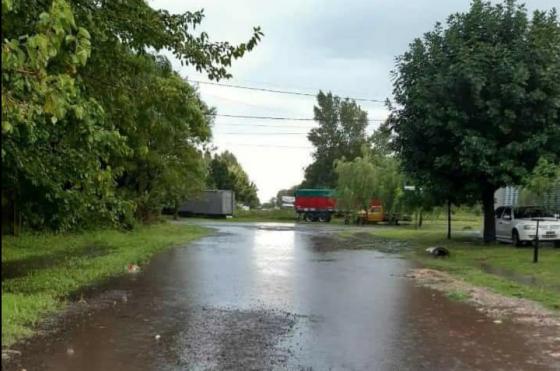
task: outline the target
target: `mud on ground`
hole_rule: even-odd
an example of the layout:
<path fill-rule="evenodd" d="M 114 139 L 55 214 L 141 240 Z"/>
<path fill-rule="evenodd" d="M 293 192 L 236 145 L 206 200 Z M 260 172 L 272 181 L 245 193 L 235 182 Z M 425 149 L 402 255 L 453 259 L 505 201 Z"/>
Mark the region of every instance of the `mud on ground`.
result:
<path fill-rule="evenodd" d="M 538 303 L 526 299 L 504 296 L 486 288 L 475 286 L 455 277 L 448 273 L 432 269 L 422 268 L 411 269 L 405 277 L 415 280 L 418 285 L 430 288 L 451 295 L 460 293 L 466 302 L 475 306 L 478 310 L 493 319 L 496 325 L 501 325 L 510 322 L 534 325 L 535 338 L 538 338 L 544 349 L 544 353 L 551 357 L 551 361 L 560 368 L 560 313 L 546 308 Z M 544 333 L 550 334 L 545 336 L 540 336 Z"/>

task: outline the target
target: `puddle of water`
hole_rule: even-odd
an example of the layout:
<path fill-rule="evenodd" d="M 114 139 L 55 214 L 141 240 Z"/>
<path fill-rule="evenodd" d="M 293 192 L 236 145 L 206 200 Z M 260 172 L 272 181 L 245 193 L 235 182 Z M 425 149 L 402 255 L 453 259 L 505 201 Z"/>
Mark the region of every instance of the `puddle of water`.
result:
<path fill-rule="evenodd" d="M 113 289 L 128 293 L 127 301 L 89 311 L 67 320 L 59 331 L 18 348 L 24 354 L 5 369 L 88 370 L 116 369 L 121 370 L 240 369 L 399 369 L 461 370 L 466 369 L 554 369 L 555 365 L 545 363 L 540 354 L 546 350 L 536 342 L 531 328 L 507 323 L 498 326 L 468 305 L 451 301 L 434 291 L 418 287 L 403 277 L 410 266 L 409 262 L 375 250 L 338 250 L 340 241 L 316 229 L 298 227 L 277 229 L 263 229 L 256 224 L 244 226 L 219 225 L 219 233 L 200 240 L 189 247 L 170 250 L 158 256 L 139 275 L 116 280 Z M 541 335 L 551 336 L 542 328 Z"/>
<path fill-rule="evenodd" d="M 480 263 L 480 267 L 484 272 L 500 276 L 524 285 L 538 287 L 548 289 L 555 291 L 560 292 L 560 286 L 554 285 L 548 285 L 544 284 L 539 280 L 533 276 L 522 275 L 499 267 L 493 266 L 484 262 Z"/>

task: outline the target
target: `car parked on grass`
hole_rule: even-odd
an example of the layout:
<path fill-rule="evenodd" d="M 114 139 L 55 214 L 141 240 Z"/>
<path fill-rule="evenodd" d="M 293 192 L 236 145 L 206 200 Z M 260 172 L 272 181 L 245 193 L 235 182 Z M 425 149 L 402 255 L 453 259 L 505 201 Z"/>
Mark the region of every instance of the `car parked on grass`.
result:
<path fill-rule="evenodd" d="M 560 221 L 557 214 L 556 215 L 542 208 L 533 206 L 514 207 L 508 206 L 502 206 L 495 209 L 496 231 L 496 239 L 500 241 L 513 243 L 517 247 L 535 240 L 537 229 L 537 219 L 539 220 L 538 233 L 540 241 L 547 241 L 554 242 L 555 247 L 560 247 Z"/>

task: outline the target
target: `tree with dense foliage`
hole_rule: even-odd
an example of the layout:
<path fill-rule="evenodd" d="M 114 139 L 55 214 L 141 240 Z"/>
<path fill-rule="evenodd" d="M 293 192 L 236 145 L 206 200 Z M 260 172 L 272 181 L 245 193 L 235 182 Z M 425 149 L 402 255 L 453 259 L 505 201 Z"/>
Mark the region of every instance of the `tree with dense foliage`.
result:
<path fill-rule="evenodd" d="M 201 147 L 210 139 L 211 132 L 207 115 L 209 110 L 192 87 L 186 83 L 174 72 L 166 59 L 148 56 L 140 58 L 136 56 L 137 71 L 145 76 L 137 81 L 131 81 L 127 86 L 132 88 L 132 92 L 126 94 L 126 98 L 135 111 L 117 115 L 122 119 L 119 131 L 126 136 L 128 145 L 134 155 L 114 157 L 112 162 L 123 171 L 117 178 L 118 192 L 136 204 L 136 218 L 147 221 L 157 215 L 163 204 L 176 204 L 203 189 L 206 175 Z"/>
<path fill-rule="evenodd" d="M 223 153 L 214 155 L 210 163 L 209 170 L 208 185 L 213 188 L 217 189 L 232 190 L 235 192 L 236 201 L 243 203 L 251 208 L 256 208 L 259 204 L 259 200 L 257 194 L 257 188 L 255 184 L 249 180 L 249 177 L 240 164 L 234 154 L 228 151 L 224 151 Z"/>
<path fill-rule="evenodd" d="M 342 99 L 330 93 L 325 94 L 321 91 L 317 96 L 317 104 L 314 108 L 314 119 L 320 126 L 312 129 L 308 135 L 309 140 L 315 148 L 313 156 L 314 161 L 305 169 L 305 178 L 301 186 L 306 188 L 325 187 L 335 187 L 337 178 L 334 168 L 334 161 L 340 159 L 352 160 L 360 155 L 362 146 L 367 142 L 365 133 L 368 123 L 367 112 L 363 111 L 354 101 L 347 99 Z"/>
<path fill-rule="evenodd" d="M 524 182 L 526 188 L 539 196 L 542 196 L 553 191 L 560 183 L 560 163 L 555 163 L 550 161 L 543 157 L 539 160 L 532 173 L 527 176 Z"/>
<path fill-rule="evenodd" d="M 368 150 L 364 150 L 364 155 L 356 158 L 351 161 L 337 160 L 335 166 L 335 170 L 337 177 L 336 192 L 337 190 L 337 207 L 348 211 L 357 210 L 368 210 L 370 204 L 373 199 L 380 199 L 386 212 L 394 212 L 399 203 L 403 190 L 403 179 L 398 161 L 395 157 L 387 156 L 371 155 Z"/>
<path fill-rule="evenodd" d="M 549 206 L 560 211 L 560 163 L 555 163 L 550 161 L 545 158 L 541 158 L 531 174 L 526 177 L 523 183 L 524 185 L 520 195 L 521 204 L 535 204 Z"/>
<path fill-rule="evenodd" d="M 376 129 L 368 139 L 372 152 L 377 156 L 387 156 L 394 155 L 393 147 L 392 143 L 393 139 L 393 135 L 390 124 L 390 120 L 386 120 Z"/>
<path fill-rule="evenodd" d="M 395 212 L 403 193 L 404 181 L 400 166 L 400 163 L 398 159 L 392 156 L 376 156 L 372 156 L 374 165 L 378 168 L 378 187 L 375 192 L 375 197 L 382 200 L 384 209 L 387 212 Z"/>
<path fill-rule="evenodd" d="M 376 192 L 379 188 L 379 169 L 375 167 L 368 155 L 361 157 L 357 157 L 350 161 L 340 160 L 336 161 L 335 170 L 337 177 L 336 192 L 337 204 L 337 208 L 350 212 L 358 210 L 365 210 L 367 212 L 372 199 L 376 196 Z"/>
<path fill-rule="evenodd" d="M 29 226 L 38 228 L 69 229 L 88 221 L 116 223 L 127 223 L 134 211 L 139 219 L 150 220 L 164 204 L 172 204 L 204 187 L 205 173 L 202 152 L 211 135 L 210 126 L 212 111 L 200 99 L 196 91 L 172 69 L 168 60 L 157 53 L 163 50 L 171 51 L 181 63 L 207 73 L 209 79 L 230 78 L 227 66 L 255 47 L 263 33 L 256 27 L 247 42 L 237 45 L 211 41 L 206 33 L 193 31 L 205 18 L 202 11 L 171 14 L 164 10 L 155 10 L 142 0 L 102 1 L 19 1 L 3 0 L 2 45 L 2 102 L 3 106 L 2 205 L 10 204 L 15 214 Z"/>
<path fill-rule="evenodd" d="M 84 95 L 80 88 L 78 71 L 88 62 L 91 49 L 89 33 L 77 24 L 69 5 L 61 0 L 55 0 L 47 11 L 24 27 L 29 32 L 23 36 L 10 28 L 15 5 L 3 0 L 3 12 L 8 20 L 3 24 L 2 67 L 2 184 L 3 203 L 11 203 L 14 213 L 25 216 L 25 222 L 32 227 L 48 226 L 57 229 L 66 229 L 89 218 L 106 217 L 111 220 L 122 206 L 115 198 L 113 172 L 108 162 L 111 155 L 125 152 L 124 140 L 118 131 L 104 125 L 102 107 L 94 100 Z"/>
<path fill-rule="evenodd" d="M 545 12 L 536 11 L 530 19 L 526 9 L 512 0 L 496 5 L 480 0 L 474 0 L 468 12 L 449 16 L 446 29 L 438 24 L 433 31 L 426 33 L 422 39 L 416 39 L 405 54 L 398 58 L 395 74 L 394 93 L 396 104 L 392 109 L 391 127 L 396 136 L 394 142 L 406 172 L 421 185 L 440 188 L 447 195 L 473 196 L 482 201 L 484 212 L 484 241 L 491 241 L 495 238 L 494 211 L 494 192 L 500 187 L 510 184 L 518 184 L 534 169 L 540 157 L 544 156 L 557 163 L 560 157 L 560 52 L 560 27 L 556 11 Z"/>

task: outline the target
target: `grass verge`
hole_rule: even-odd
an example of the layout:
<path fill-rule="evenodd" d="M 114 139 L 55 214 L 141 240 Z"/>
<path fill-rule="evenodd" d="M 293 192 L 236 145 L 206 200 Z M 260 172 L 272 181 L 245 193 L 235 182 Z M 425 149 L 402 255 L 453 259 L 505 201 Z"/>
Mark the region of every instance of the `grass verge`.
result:
<path fill-rule="evenodd" d="M 290 209 L 265 209 L 243 210 L 236 210 L 233 218 L 229 219 L 229 221 L 250 222 L 297 222 L 297 215 L 291 207 Z"/>
<path fill-rule="evenodd" d="M 208 232 L 205 228 L 182 224 L 162 223 L 148 226 L 141 226 L 131 232 L 105 230 L 74 234 L 30 234 L 17 237 L 2 237 L 2 343 L 4 348 L 33 334 L 33 329 L 39 321 L 47 315 L 63 308 L 68 296 L 111 277 L 123 274 L 128 263 L 142 264 L 147 262 L 154 254 L 164 249 L 202 237 Z"/>
<path fill-rule="evenodd" d="M 193 217 L 180 217 L 180 220 L 201 220 L 221 222 L 268 222 L 291 223 L 297 222 L 297 215 L 293 209 L 254 209 L 248 210 L 236 209 L 232 218 L 206 218 L 197 216 Z M 172 220 L 174 216 L 166 215 L 166 220 Z"/>
<path fill-rule="evenodd" d="M 532 248 L 516 248 L 508 244 L 496 244 L 484 245 L 481 240 L 469 232 L 481 229 L 478 221 L 468 220 L 453 221 L 452 240 L 446 240 L 446 222 L 436 220 L 425 224 L 421 229 L 416 229 L 412 226 L 365 226 L 361 233 L 366 232 L 377 237 L 406 241 L 414 247 L 407 255 L 428 268 L 443 270 L 463 279 L 472 284 L 489 288 L 499 293 L 510 296 L 524 298 L 539 302 L 552 309 L 560 310 L 560 249 L 549 246 L 541 248 L 539 262 L 536 264 L 532 263 Z M 427 254 L 424 249 L 430 246 L 442 246 L 448 248 L 451 253 L 451 257 L 436 259 Z M 342 235 L 349 235 L 353 233 L 349 232 Z"/>

